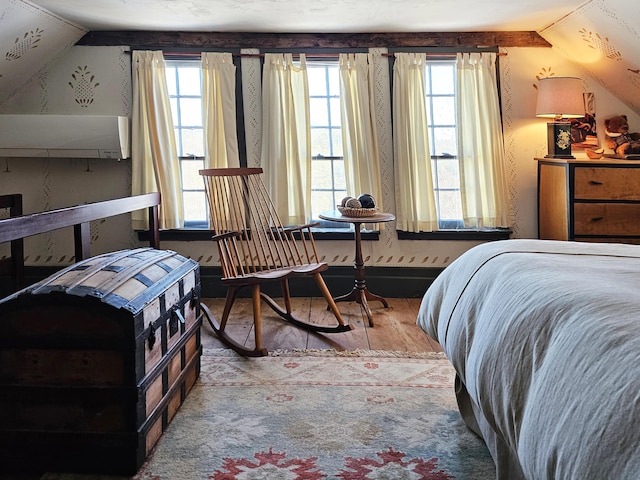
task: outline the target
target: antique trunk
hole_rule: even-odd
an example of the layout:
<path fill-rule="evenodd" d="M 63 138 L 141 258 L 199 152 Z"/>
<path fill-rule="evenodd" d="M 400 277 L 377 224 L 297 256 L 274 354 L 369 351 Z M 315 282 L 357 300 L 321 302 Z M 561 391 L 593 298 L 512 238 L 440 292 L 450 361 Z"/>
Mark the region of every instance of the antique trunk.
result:
<path fill-rule="evenodd" d="M 114 252 L 94 257 L 73 265 L 38 283 L 0 301 L 0 469 L 13 472 L 60 471 L 131 475 L 137 471 L 175 414 L 199 376 L 201 351 L 200 275 L 198 263 L 171 251 L 144 248 Z"/>

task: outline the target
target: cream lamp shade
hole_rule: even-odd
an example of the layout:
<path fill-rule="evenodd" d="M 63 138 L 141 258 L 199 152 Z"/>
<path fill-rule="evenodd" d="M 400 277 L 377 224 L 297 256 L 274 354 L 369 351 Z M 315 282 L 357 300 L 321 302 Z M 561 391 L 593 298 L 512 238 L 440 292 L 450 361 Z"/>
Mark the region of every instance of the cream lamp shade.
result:
<path fill-rule="evenodd" d="M 548 154 L 545 158 L 575 158 L 571 153 L 571 141 L 570 122 L 564 119 L 585 117 L 585 109 L 582 82 L 581 78 L 571 77 L 550 77 L 539 80 L 536 108 L 536 116 L 555 119 L 548 123 Z"/>

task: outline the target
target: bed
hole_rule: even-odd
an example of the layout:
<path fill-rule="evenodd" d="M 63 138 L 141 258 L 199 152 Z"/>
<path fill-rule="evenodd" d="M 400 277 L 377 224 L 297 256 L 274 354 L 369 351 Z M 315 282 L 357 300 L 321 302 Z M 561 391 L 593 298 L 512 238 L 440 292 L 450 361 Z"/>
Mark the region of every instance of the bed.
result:
<path fill-rule="evenodd" d="M 484 439 L 496 463 L 498 479 L 518 480 L 571 479 L 579 480 L 640 479 L 640 246 L 618 244 L 567 242 L 536 240 L 506 240 L 482 244 L 464 253 L 442 272 L 428 289 L 421 302 L 417 323 L 426 333 L 439 342 L 457 372 L 455 388 L 461 414 L 469 428 Z"/>

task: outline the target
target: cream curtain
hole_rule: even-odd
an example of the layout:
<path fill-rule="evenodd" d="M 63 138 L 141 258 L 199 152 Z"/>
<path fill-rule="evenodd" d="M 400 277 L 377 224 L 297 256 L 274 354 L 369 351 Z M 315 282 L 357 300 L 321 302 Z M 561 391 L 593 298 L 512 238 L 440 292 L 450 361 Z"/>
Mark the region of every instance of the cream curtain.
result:
<path fill-rule="evenodd" d="M 461 195 L 464 224 L 466 228 L 503 227 L 508 226 L 508 201 L 504 160 L 504 147 L 495 69 L 496 53 L 457 53 L 457 84 L 458 154 L 461 184 Z"/>
<path fill-rule="evenodd" d="M 308 83 L 305 56 L 301 53 L 299 65 L 294 65 L 292 54 L 265 54 L 262 91 L 263 105 L 262 164 L 268 189 L 283 224 L 299 224 L 307 221 L 311 195 L 311 145 Z"/>
<path fill-rule="evenodd" d="M 383 211 L 378 145 L 375 122 L 376 115 L 374 97 L 374 62 L 381 54 L 339 54 L 341 115 L 343 148 L 347 193 L 354 196 L 367 192 L 375 197 L 378 208 Z"/>
<path fill-rule="evenodd" d="M 163 229 L 182 228 L 184 224 L 181 178 L 170 106 L 165 74 L 165 62 L 161 51 L 134 51 L 132 55 L 133 67 L 132 153 L 132 194 L 136 195 L 159 191 L 161 195 L 161 204 L 159 210 L 159 227 Z M 140 211 L 132 214 L 132 224 L 135 229 L 148 229 L 146 212 Z"/>
<path fill-rule="evenodd" d="M 410 232 L 433 231 L 438 229 L 437 215 L 432 176 L 430 148 L 428 139 L 424 79 L 424 72 L 426 61 L 426 53 L 396 53 L 393 74 L 393 132 L 396 209 L 396 229 Z"/>
<path fill-rule="evenodd" d="M 231 53 L 203 52 L 201 57 L 202 71 L 202 87 L 203 121 L 205 144 L 205 168 L 239 167 L 239 161 L 236 124 L 235 69 Z"/>

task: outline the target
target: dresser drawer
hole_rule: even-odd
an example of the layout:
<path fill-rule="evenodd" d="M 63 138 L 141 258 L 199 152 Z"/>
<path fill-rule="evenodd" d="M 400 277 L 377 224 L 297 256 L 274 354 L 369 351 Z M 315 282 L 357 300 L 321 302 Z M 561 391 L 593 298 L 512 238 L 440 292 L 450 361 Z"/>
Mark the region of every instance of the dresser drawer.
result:
<path fill-rule="evenodd" d="M 640 236 L 640 203 L 636 204 L 630 203 L 582 203 L 576 202 L 574 205 L 574 235 L 601 235 Z"/>
<path fill-rule="evenodd" d="M 640 168 L 626 167 L 584 167 L 580 166 L 575 168 L 574 173 L 574 198 L 579 199 L 608 200 L 636 200 L 640 201 Z"/>

